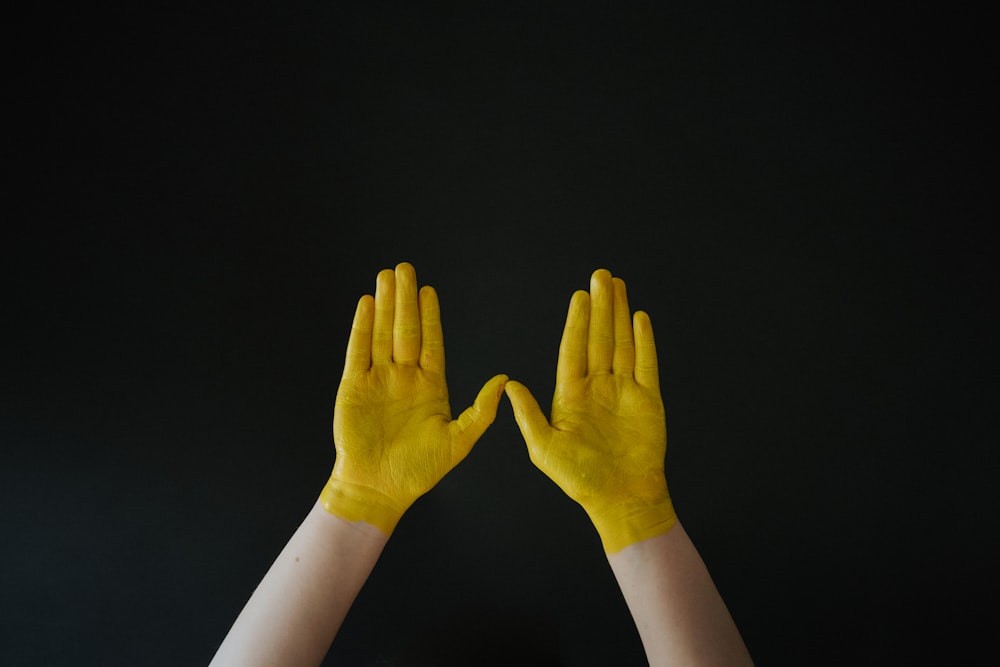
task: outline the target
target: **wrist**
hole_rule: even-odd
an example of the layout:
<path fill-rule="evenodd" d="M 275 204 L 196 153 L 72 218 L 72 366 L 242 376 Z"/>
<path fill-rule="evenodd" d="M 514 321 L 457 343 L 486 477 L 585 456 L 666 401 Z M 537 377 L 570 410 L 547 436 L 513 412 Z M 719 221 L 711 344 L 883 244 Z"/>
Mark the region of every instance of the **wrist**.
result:
<path fill-rule="evenodd" d="M 665 487 L 662 493 L 656 497 L 641 498 L 635 497 L 625 498 L 590 506 L 585 508 L 601 539 L 605 552 L 609 554 L 616 553 L 633 544 L 669 532 L 677 522 L 677 515 Z"/>
<path fill-rule="evenodd" d="M 393 499 L 376 489 L 360 484 L 345 481 L 332 474 L 318 497 L 325 511 L 348 521 L 366 523 L 377 528 L 387 536 L 391 535 L 402 516 L 409 507 Z"/>

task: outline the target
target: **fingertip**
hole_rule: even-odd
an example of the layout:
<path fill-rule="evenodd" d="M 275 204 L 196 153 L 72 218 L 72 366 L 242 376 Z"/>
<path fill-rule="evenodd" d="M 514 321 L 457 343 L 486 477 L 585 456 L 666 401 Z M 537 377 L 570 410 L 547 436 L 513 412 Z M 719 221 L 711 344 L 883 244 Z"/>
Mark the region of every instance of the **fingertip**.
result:
<path fill-rule="evenodd" d="M 509 400 L 513 400 L 512 397 L 512 393 L 517 391 L 516 387 L 519 383 L 514 380 L 508 380 L 504 385 L 504 392 L 507 396 Z"/>
<path fill-rule="evenodd" d="M 394 273 L 397 280 L 402 279 L 409 279 L 415 282 L 416 275 L 415 268 L 408 262 L 402 262 L 395 265 Z"/>
<path fill-rule="evenodd" d="M 516 417 L 528 413 L 533 404 L 538 405 L 530 390 L 523 384 L 514 380 L 509 380 L 505 386 L 505 392 L 510 401 Z"/>
<path fill-rule="evenodd" d="M 516 416 L 521 411 L 523 396 L 527 390 L 525 386 L 516 380 L 508 380 L 504 386 L 504 392 L 510 402 Z"/>
<path fill-rule="evenodd" d="M 618 327 L 631 321 L 629 314 L 629 306 L 626 285 L 624 281 L 620 278 L 615 277 L 612 281 L 612 290 L 613 308 L 615 315 L 615 319 Z M 630 338 L 632 332 L 628 332 Z"/>
<path fill-rule="evenodd" d="M 591 283 L 600 282 L 605 282 L 612 279 L 612 274 L 608 269 L 600 268 L 594 271 L 591 276 Z"/>
<path fill-rule="evenodd" d="M 436 290 L 432 287 L 428 285 L 419 289 L 417 297 L 418 306 L 422 318 L 430 317 L 435 318 L 439 318 L 440 314 L 440 302 Z"/>
<path fill-rule="evenodd" d="M 652 332 L 652 326 L 650 317 L 646 311 L 639 310 L 634 313 L 633 318 L 634 327 L 637 333 L 640 333 L 644 335 Z"/>
<path fill-rule="evenodd" d="M 359 298 L 356 308 L 354 325 L 358 326 L 364 323 L 368 323 L 368 328 L 370 328 L 370 323 L 373 317 L 375 306 L 375 297 L 369 294 L 365 294 Z"/>
<path fill-rule="evenodd" d="M 377 275 L 377 288 L 388 288 L 394 286 L 395 282 L 395 271 L 392 269 L 386 268 L 379 271 Z"/>
<path fill-rule="evenodd" d="M 508 382 L 508 376 L 504 374 L 496 375 L 488 381 L 487 386 L 494 385 L 494 396 L 496 403 L 499 403 L 500 397 L 504 394 L 507 382 Z"/>
<path fill-rule="evenodd" d="M 612 278 L 612 286 L 616 295 L 623 294 L 626 292 L 626 282 L 621 278 L 616 276 Z"/>
<path fill-rule="evenodd" d="M 575 312 L 583 311 L 589 308 L 590 302 L 590 293 L 584 290 L 576 290 L 571 297 L 570 304 L 570 308 Z"/>
<path fill-rule="evenodd" d="M 610 271 L 606 269 L 597 269 L 592 273 L 589 287 L 592 299 L 596 295 L 604 293 L 612 288 L 612 275 Z"/>
<path fill-rule="evenodd" d="M 501 397 L 503 394 L 504 376 L 497 375 L 486 382 L 480 391 L 476 398 L 475 403 L 476 408 L 479 414 L 486 417 L 490 424 L 495 418 Z"/>
<path fill-rule="evenodd" d="M 402 262 L 396 265 L 394 273 L 396 280 L 415 285 L 416 283 L 416 273 L 413 265 L 408 262 Z"/>

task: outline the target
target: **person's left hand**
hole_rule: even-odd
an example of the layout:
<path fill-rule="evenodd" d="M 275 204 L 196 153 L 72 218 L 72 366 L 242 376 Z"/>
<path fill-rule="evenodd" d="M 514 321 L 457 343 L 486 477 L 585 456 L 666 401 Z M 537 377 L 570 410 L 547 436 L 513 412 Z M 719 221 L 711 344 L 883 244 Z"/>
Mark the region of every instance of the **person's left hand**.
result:
<path fill-rule="evenodd" d="M 588 512 L 608 553 L 615 553 L 629 545 L 669 531 L 677 520 L 667 487 L 664 468 L 667 438 L 664 408 L 659 385 L 659 373 L 651 320 L 643 310 L 631 315 L 624 281 L 601 268 L 592 274 L 589 293 L 578 290 L 571 299 L 559 351 L 550 423 L 545 417 L 530 391 L 523 384 L 511 380 L 505 387 L 533 463 Z"/>
<path fill-rule="evenodd" d="M 415 270 L 409 263 L 400 263 L 395 270 L 386 269 L 378 273 L 375 296 L 365 295 L 359 300 L 349 341 L 343 377 L 337 394 L 333 424 L 336 458 L 333 471 L 319 498 L 328 512 L 352 521 L 365 521 L 390 535 L 399 519 L 415 500 L 433 487 L 464 458 L 494 419 L 507 377 L 501 374 L 490 379 L 480 391 L 473 405 L 452 421 L 445 376 L 444 344 L 437 293 L 428 285 L 418 291 Z"/>

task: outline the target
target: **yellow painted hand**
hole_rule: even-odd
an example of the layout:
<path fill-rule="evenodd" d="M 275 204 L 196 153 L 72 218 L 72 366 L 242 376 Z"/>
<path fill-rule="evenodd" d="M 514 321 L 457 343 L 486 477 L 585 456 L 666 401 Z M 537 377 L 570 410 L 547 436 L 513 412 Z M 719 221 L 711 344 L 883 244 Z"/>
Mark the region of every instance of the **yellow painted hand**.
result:
<path fill-rule="evenodd" d="M 525 385 L 512 381 L 505 386 L 533 463 L 585 509 L 595 526 L 607 553 L 616 552 L 631 544 L 669 531 L 676 521 L 665 478 L 666 428 L 652 328 L 648 315 L 640 311 L 631 316 L 624 281 L 601 269 L 591 276 L 590 293 L 578 290 L 571 299 L 559 353 L 555 391 L 549 423 Z"/>
<path fill-rule="evenodd" d="M 445 376 L 444 347 L 438 298 L 434 289 L 426 285 L 418 293 L 415 271 L 409 263 L 402 263 L 394 270 L 386 269 L 378 274 L 375 296 L 363 295 L 358 304 L 348 345 L 344 372 L 337 394 L 333 424 L 336 458 L 331 476 L 320 496 L 326 510 L 351 521 L 365 521 L 390 535 L 405 510 L 462 460 L 494 419 L 507 376 L 497 375 L 484 385 L 473 405 L 452 421 Z"/>

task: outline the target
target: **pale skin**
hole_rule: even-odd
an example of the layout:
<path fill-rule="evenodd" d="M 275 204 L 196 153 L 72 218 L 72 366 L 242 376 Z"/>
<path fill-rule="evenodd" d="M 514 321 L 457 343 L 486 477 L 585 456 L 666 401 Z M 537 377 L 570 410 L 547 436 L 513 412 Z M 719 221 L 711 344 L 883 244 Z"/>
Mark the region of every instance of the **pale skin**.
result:
<path fill-rule="evenodd" d="M 731 616 L 696 549 L 673 512 L 663 472 L 666 432 L 655 346 L 650 318 L 643 312 L 630 313 L 624 281 L 600 269 L 592 274 L 589 294 L 580 290 L 572 296 L 559 353 L 551 420 L 547 420 L 527 388 L 511 380 L 505 387 L 533 462 L 588 512 L 604 543 L 611 566 L 634 619 L 650 666 L 752 666 L 751 658 Z"/>
<path fill-rule="evenodd" d="M 388 539 L 379 529 L 363 522 L 351 522 L 329 513 L 317 502 L 276 559 L 241 612 L 210 663 L 214 666 L 278 667 L 282 665 L 297 666 L 313 666 L 321 664 L 348 611 L 379 557 Z"/>
<path fill-rule="evenodd" d="M 748 666 L 753 664 L 744 642 L 702 559 L 681 524 L 677 523 L 668 533 L 641 541 L 607 557 L 635 622 L 650 666 Z"/>
<path fill-rule="evenodd" d="M 551 422 L 545 418 L 527 388 L 499 374 L 486 382 L 473 405 L 452 421 L 444 372 L 444 348 L 437 295 L 431 287 L 418 288 L 413 266 L 404 263 L 378 273 L 375 296 L 363 296 L 358 304 L 335 408 L 334 434 L 337 456 L 331 477 L 317 501 L 251 596 L 215 655 L 211 665 L 317 665 L 322 662 L 343 621 L 404 511 L 464 458 L 495 417 L 500 396 L 506 389 L 533 462 L 589 513 L 602 540 L 651 665 L 752 665 L 749 654 L 704 564 L 672 510 L 663 469 L 666 435 L 652 327 L 645 313 L 630 314 L 624 283 L 602 269 L 592 275 L 590 293 L 578 292 L 572 298 L 560 350 Z"/>

